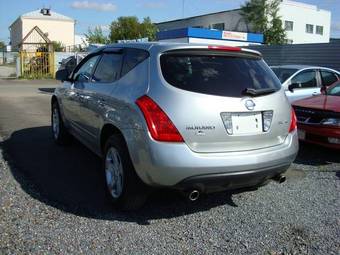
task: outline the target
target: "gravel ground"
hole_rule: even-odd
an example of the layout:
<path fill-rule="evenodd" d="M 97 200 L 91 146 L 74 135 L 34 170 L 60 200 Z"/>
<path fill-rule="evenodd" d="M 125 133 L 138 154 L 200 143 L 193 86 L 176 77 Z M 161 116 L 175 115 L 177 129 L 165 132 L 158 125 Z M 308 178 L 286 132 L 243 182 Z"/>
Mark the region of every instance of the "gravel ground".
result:
<path fill-rule="evenodd" d="M 109 254 L 340 254 L 340 184 L 340 159 L 337 152 L 303 144 L 297 159 L 287 173 L 287 181 L 282 184 L 271 182 L 267 185 L 256 190 L 244 190 L 231 193 L 227 192 L 209 195 L 194 203 L 183 200 L 179 195 L 168 191 L 161 191 L 153 194 L 144 208 L 137 212 L 120 212 L 111 208 L 110 203 L 101 197 L 103 185 L 100 173 L 92 170 L 100 161 L 77 142 L 70 147 L 63 149 L 54 146 L 48 135 L 48 95 L 42 94 L 33 98 L 32 94 L 26 92 L 23 96 L 7 97 L 0 93 L 0 133 L 5 139 L 0 144 L 0 207 L 0 254 L 45 253 L 59 254 L 72 253 Z M 12 119 L 4 111 L 4 106 L 12 109 L 14 113 Z M 34 115 L 35 109 L 40 104 L 45 106 L 38 116 Z M 78 171 L 84 175 L 79 179 Z M 18 97 L 22 105 L 18 106 Z"/>

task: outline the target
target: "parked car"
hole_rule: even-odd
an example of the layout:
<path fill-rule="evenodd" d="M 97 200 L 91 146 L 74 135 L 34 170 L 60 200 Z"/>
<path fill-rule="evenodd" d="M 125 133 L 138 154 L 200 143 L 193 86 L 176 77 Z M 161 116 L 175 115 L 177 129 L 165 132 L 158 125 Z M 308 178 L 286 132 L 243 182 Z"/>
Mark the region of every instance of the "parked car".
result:
<path fill-rule="evenodd" d="M 291 102 L 301 99 L 320 94 L 320 88 L 323 86 L 329 86 L 335 82 L 340 79 L 340 72 L 329 68 L 321 67 L 310 66 L 300 65 L 285 65 L 281 66 L 272 66 L 271 68 L 280 80 L 284 88 L 285 88 L 288 99 Z M 294 92 L 291 92 L 293 88 Z"/>
<path fill-rule="evenodd" d="M 200 194 L 262 184 L 272 178 L 283 181 L 282 175 L 294 160 L 298 150 L 298 140 L 296 128 L 296 118 L 278 79 L 266 64 L 259 53 L 254 51 L 231 47 L 166 43 L 137 43 L 105 46 L 88 55 L 76 68 L 70 76 L 66 69 L 57 72 L 57 79 L 63 81 L 63 85 L 56 89 L 51 101 L 52 109 L 52 126 L 53 136 L 57 144 L 64 144 L 68 142 L 71 134 L 103 158 L 103 171 L 110 196 L 115 204 L 125 209 L 134 209 L 142 205 L 146 197 L 146 187 L 167 187 L 184 192 L 190 200 L 197 200 Z"/>
<path fill-rule="evenodd" d="M 340 149 L 340 81 L 337 81 L 336 83 L 327 89 L 323 89 L 323 94 L 294 102 L 293 105 L 294 106 L 298 121 L 298 129 L 299 139 L 306 142 L 313 143 L 332 148 Z"/>
<path fill-rule="evenodd" d="M 66 58 L 59 62 L 60 66 L 59 66 L 58 70 L 67 69 L 70 71 L 68 72 L 72 72 L 76 66 L 77 65 L 77 61 L 75 56 L 70 56 Z"/>
<path fill-rule="evenodd" d="M 64 59 L 63 58 L 61 62 L 59 62 L 60 66 L 59 66 L 58 70 L 67 69 L 70 73 L 74 70 L 77 65 L 84 57 L 83 55 L 78 54 L 76 55 L 70 56 Z"/>

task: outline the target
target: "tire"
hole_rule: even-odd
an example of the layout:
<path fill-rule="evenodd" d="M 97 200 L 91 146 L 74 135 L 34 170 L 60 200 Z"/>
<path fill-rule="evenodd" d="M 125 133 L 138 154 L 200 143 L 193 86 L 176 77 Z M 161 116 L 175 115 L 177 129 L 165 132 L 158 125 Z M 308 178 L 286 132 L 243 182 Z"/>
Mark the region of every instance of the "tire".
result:
<path fill-rule="evenodd" d="M 63 121 L 61 117 L 60 110 L 57 102 L 54 102 L 52 105 L 51 118 L 51 122 L 52 136 L 56 144 L 61 145 L 65 145 L 69 144 L 71 140 L 71 136 L 68 132 L 64 125 Z"/>
<path fill-rule="evenodd" d="M 105 178 L 107 194 L 109 198 L 117 208 L 128 211 L 140 209 L 148 198 L 148 188 L 141 180 L 136 173 L 132 164 L 127 147 L 123 138 L 119 135 L 112 135 L 107 141 L 105 147 L 103 159 L 103 170 Z"/>

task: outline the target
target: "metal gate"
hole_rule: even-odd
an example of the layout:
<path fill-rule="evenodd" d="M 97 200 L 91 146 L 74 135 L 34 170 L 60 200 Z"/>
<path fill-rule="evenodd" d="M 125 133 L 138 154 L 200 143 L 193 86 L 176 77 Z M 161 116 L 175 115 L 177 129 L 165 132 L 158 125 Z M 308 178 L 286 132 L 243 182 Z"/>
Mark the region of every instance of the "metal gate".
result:
<path fill-rule="evenodd" d="M 21 77 L 29 79 L 52 78 L 53 78 L 55 73 L 54 70 L 54 52 L 45 52 L 37 51 L 33 52 L 21 51 L 20 54 L 21 73 Z"/>
<path fill-rule="evenodd" d="M 16 60 L 18 56 L 18 52 L 7 51 L 6 48 L 2 48 L 1 50 L 0 48 L 0 79 L 3 78 L 15 78 L 17 77 L 16 68 Z"/>

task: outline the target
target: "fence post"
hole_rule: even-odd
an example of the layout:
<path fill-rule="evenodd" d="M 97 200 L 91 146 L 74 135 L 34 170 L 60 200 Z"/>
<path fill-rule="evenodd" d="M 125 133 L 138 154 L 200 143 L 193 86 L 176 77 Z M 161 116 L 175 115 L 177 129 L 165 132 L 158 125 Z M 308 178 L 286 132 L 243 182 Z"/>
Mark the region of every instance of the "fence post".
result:
<path fill-rule="evenodd" d="M 52 73 L 50 74 L 52 74 L 52 78 L 55 78 L 55 53 L 53 50 L 51 53 L 51 69 L 50 69 Z"/>
<path fill-rule="evenodd" d="M 20 71 L 22 78 L 24 75 L 24 57 L 23 56 L 24 52 L 22 51 L 19 52 L 20 56 L 21 69 L 21 73 Z"/>
<path fill-rule="evenodd" d="M 16 78 L 20 78 L 19 77 L 21 73 L 21 67 L 20 69 L 21 65 L 22 60 L 21 62 L 21 56 L 19 51 L 17 58 L 16 59 Z"/>

